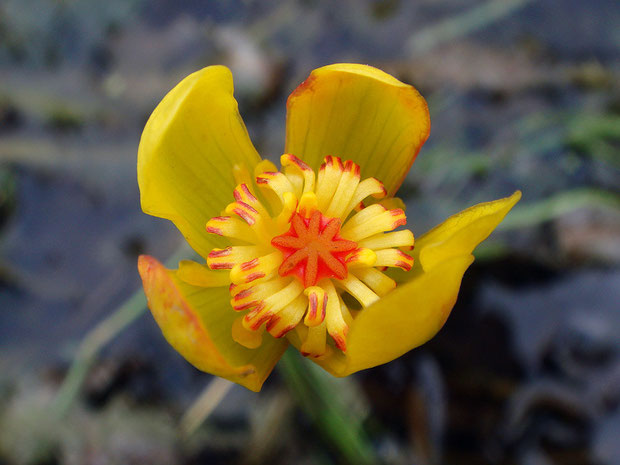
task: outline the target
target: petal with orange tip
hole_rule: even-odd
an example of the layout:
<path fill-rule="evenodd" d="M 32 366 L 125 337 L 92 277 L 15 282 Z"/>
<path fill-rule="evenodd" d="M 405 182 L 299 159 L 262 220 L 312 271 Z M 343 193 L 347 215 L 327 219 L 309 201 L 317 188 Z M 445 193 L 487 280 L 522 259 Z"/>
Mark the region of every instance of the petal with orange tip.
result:
<path fill-rule="evenodd" d="M 354 162 L 362 167 L 361 179 L 373 176 L 383 181 L 389 195 L 394 195 L 430 132 L 430 119 L 426 101 L 415 89 L 380 70 L 370 66 L 355 64 L 334 64 L 314 70 L 310 75 L 289 97 L 287 107 L 286 152 L 296 155 L 317 172 L 325 156 L 332 155 Z"/>
<path fill-rule="evenodd" d="M 260 391 L 263 383 L 287 347 L 287 342 L 269 337 L 265 339 L 260 347 L 254 350 L 244 347 L 233 340 L 232 335 L 234 321 L 238 314 L 230 310 L 228 289 L 224 287 L 214 288 L 206 288 L 193 286 L 179 279 L 176 271 L 167 269 L 153 257 L 143 255 L 139 257 L 138 266 L 150 310 L 168 342 L 189 362 L 200 370 L 225 378 L 242 385 L 253 391 Z"/>

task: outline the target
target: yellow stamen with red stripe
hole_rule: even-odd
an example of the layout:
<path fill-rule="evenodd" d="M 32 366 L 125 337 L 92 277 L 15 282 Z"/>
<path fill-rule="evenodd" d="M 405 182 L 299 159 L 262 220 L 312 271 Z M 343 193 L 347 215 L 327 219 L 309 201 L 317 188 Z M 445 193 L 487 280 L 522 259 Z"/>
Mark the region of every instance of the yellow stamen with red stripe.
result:
<path fill-rule="evenodd" d="M 212 250 L 207 259 L 207 266 L 213 270 L 229 270 L 231 309 L 241 313 L 232 330 L 234 340 L 250 349 L 260 346 L 265 329 L 272 337 L 282 337 L 295 328 L 302 341 L 301 352 L 305 355 L 318 358 L 324 356 L 331 350 L 346 351 L 346 336 L 353 317 L 341 295 L 346 294 L 358 301 L 363 310 L 393 289 L 397 284 L 382 271 L 388 267 L 396 267 L 409 271 L 414 261 L 405 251 L 413 249 L 414 235 L 408 230 L 391 231 L 407 222 L 402 208 L 389 210 L 378 203 L 365 207 L 363 202 L 367 197 L 384 198 L 386 192 L 381 182 L 373 178 L 360 180 L 360 167 L 351 161 L 342 162 L 339 157 L 327 156 L 317 176 L 310 167 L 291 153 L 281 156 L 282 171 L 277 171 L 272 162 L 262 162 L 255 171 L 255 184 L 244 177 L 233 193 L 235 201 L 227 206 L 224 215 L 212 218 L 206 225 L 207 232 L 229 238 L 231 246 Z"/>

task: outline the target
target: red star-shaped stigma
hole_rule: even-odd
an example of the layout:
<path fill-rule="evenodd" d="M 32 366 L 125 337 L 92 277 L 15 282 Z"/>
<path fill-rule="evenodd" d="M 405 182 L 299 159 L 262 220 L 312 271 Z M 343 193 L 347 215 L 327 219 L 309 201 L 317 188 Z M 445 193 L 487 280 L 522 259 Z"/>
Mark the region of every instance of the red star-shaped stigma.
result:
<path fill-rule="evenodd" d="M 314 285 L 323 278 L 345 279 L 348 273 L 344 258 L 357 247 L 357 243 L 338 237 L 341 225 L 340 219 L 325 217 L 316 209 L 308 219 L 296 212 L 291 219 L 291 228 L 285 233 L 272 239 L 271 244 L 284 254 L 284 259 L 279 268 L 279 275 L 286 276 L 293 274 L 298 277 L 306 288 Z"/>

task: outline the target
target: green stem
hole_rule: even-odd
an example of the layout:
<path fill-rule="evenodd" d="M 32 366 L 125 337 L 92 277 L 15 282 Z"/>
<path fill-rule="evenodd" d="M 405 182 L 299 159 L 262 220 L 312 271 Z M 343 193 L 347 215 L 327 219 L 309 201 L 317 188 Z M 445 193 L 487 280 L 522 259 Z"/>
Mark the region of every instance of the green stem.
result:
<path fill-rule="evenodd" d="M 342 392 L 335 392 L 333 381 L 326 379 L 329 375 L 320 368 L 300 357 L 296 351 L 289 349 L 283 356 L 278 365 L 278 370 L 288 385 L 291 393 L 322 435 L 341 455 L 347 463 L 358 464 L 377 464 L 378 460 L 370 443 L 362 428 L 362 419 L 344 404 Z"/>

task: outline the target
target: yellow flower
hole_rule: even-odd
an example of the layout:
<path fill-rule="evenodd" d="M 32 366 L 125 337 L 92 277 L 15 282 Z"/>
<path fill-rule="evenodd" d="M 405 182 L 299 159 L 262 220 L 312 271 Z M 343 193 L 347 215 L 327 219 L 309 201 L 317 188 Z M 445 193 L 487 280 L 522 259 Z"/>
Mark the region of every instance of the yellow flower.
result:
<path fill-rule="evenodd" d="M 151 311 L 169 343 L 195 367 L 258 391 L 289 343 L 335 376 L 343 376 L 390 361 L 433 337 L 446 320 L 456 300 L 462 276 L 473 260 L 472 250 L 490 234 L 520 197 L 520 191 L 506 198 L 474 206 L 445 221 L 415 241 L 409 229 L 392 230 L 407 223 L 401 203 L 393 197 L 430 132 L 427 103 L 414 88 L 377 69 L 356 64 L 335 64 L 315 70 L 288 98 L 285 154 L 280 159 L 282 169 L 260 158 L 251 143 L 234 99 L 231 71 L 222 66 L 207 67 L 186 77 L 158 105 L 145 127 L 138 152 L 138 179 L 144 212 L 173 221 L 197 253 L 206 259 L 206 264 L 182 260 L 178 270 L 166 270 L 154 257 L 140 256 L 138 266 Z"/>

